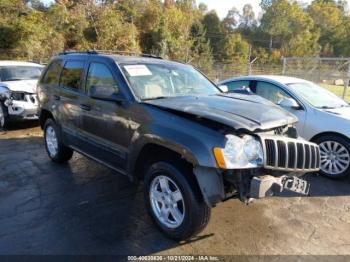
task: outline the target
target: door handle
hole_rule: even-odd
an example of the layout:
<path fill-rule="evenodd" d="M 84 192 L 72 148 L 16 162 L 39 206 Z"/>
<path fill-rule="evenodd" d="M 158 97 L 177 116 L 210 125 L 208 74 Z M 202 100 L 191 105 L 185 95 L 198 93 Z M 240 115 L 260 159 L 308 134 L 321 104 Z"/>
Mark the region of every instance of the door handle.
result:
<path fill-rule="evenodd" d="M 56 100 L 60 100 L 60 96 L 56 95 L 53 95 L 53 99 Z"/>
<path fill-rule="evenodd" d="M 91 110 L 91 106 L 85 104 L 81 104 L 80 107 L 82 109 L 86 111 L 90 111 Z"/>

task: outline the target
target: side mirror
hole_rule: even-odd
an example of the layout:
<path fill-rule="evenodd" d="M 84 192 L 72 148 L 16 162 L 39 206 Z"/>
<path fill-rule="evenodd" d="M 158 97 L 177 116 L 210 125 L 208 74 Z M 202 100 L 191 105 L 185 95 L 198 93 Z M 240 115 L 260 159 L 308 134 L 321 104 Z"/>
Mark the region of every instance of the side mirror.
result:
<path fill-rule="evenodd" d="M 113 101 L 120 102 L 124 101 L 120 94 L 118 94 L 114 88 L 110 86 L 108 86 L 94 85 L 90 87 L 90 97 L 95 99 L 109 101 Z"/>
<path fill-rule="evenodd" d="M 277 104 L 280 106 L 284 108 L 290 108 L 295 109 L 297 110 L 301 108 L 297 101 L 292 98 L 284 98 Z"/>
<path fill-rule="evenodd" d="M 225 93 L 229 91 L 228 86 L 224 85 L 219 85 L 218 87 L 221 91 Z"/>

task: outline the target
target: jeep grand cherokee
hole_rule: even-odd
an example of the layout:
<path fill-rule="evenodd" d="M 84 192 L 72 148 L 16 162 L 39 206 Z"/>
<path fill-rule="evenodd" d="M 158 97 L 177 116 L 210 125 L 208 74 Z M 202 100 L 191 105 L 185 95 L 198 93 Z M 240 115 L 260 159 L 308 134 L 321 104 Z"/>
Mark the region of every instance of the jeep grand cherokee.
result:
<path fill-rule="evenodd" d="M 319 170 L 319 148 L 314 144 L 299 138 L 293 125 L 297 120 L 294 116 L 263 98 L 238 94 L 224 94 L 200 72 L 191 66 L 154 57 L 109 55 L 93 51 L 63 53 L 53 58 L 42 75 L 38 88 L 41 125 L 43 129 L 46 149 L 51 160 L 58 163 L 69 161 L 74 150 L 93 159 L 136 181 L 143 180 L 145 203 L 154 223 L 168 236 L 175 239 L 186 239 L 200 232 L 208 224 L 211 207 L 224 200 L 235 197 L 247 203 L 254 198 L 269 196 L 286 189 L 304 194 L 308 194 L 308 183 L 296 177 L 305 173 Z"/>

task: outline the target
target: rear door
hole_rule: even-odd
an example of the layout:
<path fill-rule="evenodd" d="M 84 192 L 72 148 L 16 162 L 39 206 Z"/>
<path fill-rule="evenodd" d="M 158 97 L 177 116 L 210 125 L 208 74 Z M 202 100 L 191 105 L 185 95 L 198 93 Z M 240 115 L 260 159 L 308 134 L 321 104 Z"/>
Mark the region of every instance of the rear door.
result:
<path fill-rule="evenodd" d="M 85 60 L 66 60 L 60 75 L 59 83 L 59 87 L 55 89 L 52 95 L 52 99 L 56 101 L 56 108 L 58 120 L 63 132 L 65 142 L 71 146 L 80 147 L 81 145 L 79 134 L 82 128 L 82 116 L 81 100 L 85 95 L 85 91 L 83 87 L 83 78 L 85 67 Z"/>

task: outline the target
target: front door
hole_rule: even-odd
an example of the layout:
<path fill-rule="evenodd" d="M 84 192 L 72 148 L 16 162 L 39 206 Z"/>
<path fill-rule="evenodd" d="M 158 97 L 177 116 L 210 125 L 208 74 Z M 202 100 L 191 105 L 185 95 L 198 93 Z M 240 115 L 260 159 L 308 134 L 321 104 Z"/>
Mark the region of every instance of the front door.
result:
<path fill-rule="evenodd" d="M 258 95 L 278 105 L 280 101 L 284 99 L 285 98 L 290 98 L 295 99 L 283 89 L 280 87 L 271 83 L 266 82 L 262 81 L 256 81 L 253 85 L 252 91 L 257 95 Z M 286 110 L 295 115 L 299 120 L 297 124 L 296 122 L 296 125 L 299 135 L 303 137 L 304 131 L 304 127 L 306 120 L 306 114 L 307 116 L 305 109 L 302 107 L 299 108 L 283 107 Z"/>
<path fill-rule="evenodd" d="M 83 130 L 87 142 L 85 150 L 87 153 L 113 167 L 119 171 L 124 171 L 126 168 L 126 159 L 128 151 L 128 146 L 130 138 L 130 134 L 127 109 L 122 102 L 110 101 L 86 96 L 82 104 L 82 108 L 84 108 L 83 117 Z M 88 70 L 86 78 L 86 91 L 89 95 L 92 88 L 97 89 L 108 97 L 108 94 L 113 95 L 118 95 L 120 91 L 116 77 L 112 74 L 113 70 L 105 63 L 97 61 L 91 61 Z"/>

